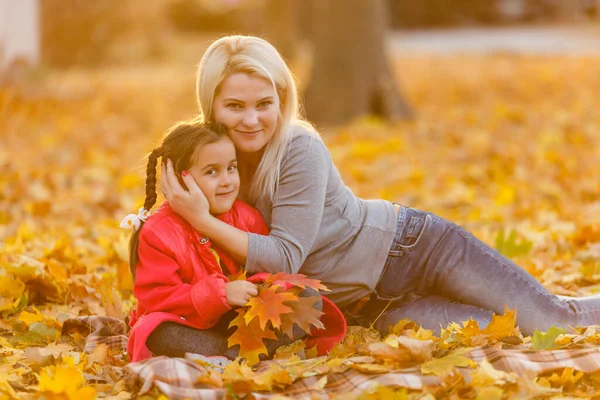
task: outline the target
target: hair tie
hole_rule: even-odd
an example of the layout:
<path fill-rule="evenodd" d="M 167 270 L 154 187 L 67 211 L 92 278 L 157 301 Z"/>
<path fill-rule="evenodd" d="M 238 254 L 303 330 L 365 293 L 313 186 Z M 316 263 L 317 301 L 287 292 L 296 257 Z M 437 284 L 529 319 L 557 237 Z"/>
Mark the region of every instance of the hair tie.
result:
<path fill-rule="evenodd" d="M 120 222 L 120 227 L 126 229 L 133 229 L 133 231 L 137 231 L 140 227 L 142 222 L 145 222 L 150 215 L 150 211 L 144 209 L 144 207 L 142 207 L 138 210 L 138 214 L 129 214 Z"/>

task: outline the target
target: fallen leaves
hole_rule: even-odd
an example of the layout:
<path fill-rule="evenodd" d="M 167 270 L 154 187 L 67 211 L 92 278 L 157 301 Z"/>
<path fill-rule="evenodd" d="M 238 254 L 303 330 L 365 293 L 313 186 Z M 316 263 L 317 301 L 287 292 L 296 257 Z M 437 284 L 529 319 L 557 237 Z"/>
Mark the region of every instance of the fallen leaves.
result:
<path fill-rule="evenodd" d="M 0 87 L 0 360 L 0 397 L 17 398 L 41 395 L 52 398 L 92 397 L 92 388 L 98 397 L 129 398 L 121 373 L 127 357 L 100 346 L 91 355 L 83 352 L 84 332 L 60 336 L 62 321 L 71 316 L 96 314 L 123 317 L 134 303 L 127 263 L 127 237 L 117 226 L 121 217 L 138 209 L 143 199 L 144 170 L 140 160 L 168 125 L 195 112 L 189 93 L 194 84 L 188 65 L 130 70 L 48 71 L 48 78 L 35 81 L 31 92 L 9 87 Z M 596 162 L 600 157 L 600 138 L 598 60 L 582 57 L 516 57 L 504 54 L 484 56 L 407 57 L 396 68 L 406 94 L 418 113 L 418 120 L 390 125 L 367 118 L 323 136 L 346 184 L 362 198 L 384 198 L 430 211 L 456 222 L 519 263 L 554 293 L 580 296 L 600 291 L 600 184 Z M 490 325 L 482 328 L 474 321 L 460 321 L 443 329 L 439 336 L 409 321 L 401 321 L 384 337 L 363 327 L 351 327 L 346 338 L 326 357 L 318 357 L 299 342 L 278 350 L 278 365 L 259 372 L 248 364 L 236 362 L 223 374 L 207 375 L 205 382 L 242 391 L 260 390 L 275 391 L 299 379 L 314 377 L 314 391 L 324 390 L 335 381 L 329 375 L 349 368 L 376 376 L 387 371 L 418 371 L 444 379 L 441 385 L 416 391 L 378 386 L 345 397 L 417 399 L 452 398 L 547 398 L 553 396 L 591 398 L 600 387 L 600 375 L 567 368 L 522 378 L 484 363 L 468 364 L 467 350 L 481 345 L 539 349 L 583 348 L 600 346 L 600 332 L 597 327 L 578 328 L 562 333 L 558 327 L 524 338 L 515 326 L 513 311 L 495 317 Z M 257 340 L 250 341 L 240 333 L 237 340 L 251 351 L 250 362 L 265 352 L 261 336 L 269 326 L 290 336 L 294 322 L 306 331 L 311 325 L 318 326 L 318 313 L 309 297 L 293 301 L 274 290 L 287 279 L 298 289 L 311 287 L 321 291 L 325 288 L 310 278 L 271 276 L 263 293 L 278 302 L 280 320 L 266 307 L 238 316 L 237 325 L 256 330 Z"/>
<path fill-rule="evenodd" d="M 535 350 L 549 350 L 561 347 L 559 343 L 557 343 L 557 338 L 567 332 L 565 329 L 552 326 L 547 332 L 543 333 L 536 329 L 532 337 L 531 342 L 531 348 Z"/>
<path fill-rule="evenodd" d="M 75 366 L 63 367 L 58 366 L 54 367 L 47 367 L 41 371 L 39 382 L 39 393 L 49 399 L 84 400 L 91 400 L 96 399 L 96 390 L 92 387 L 87 386 L 84 378 L 81 372 Z"/>

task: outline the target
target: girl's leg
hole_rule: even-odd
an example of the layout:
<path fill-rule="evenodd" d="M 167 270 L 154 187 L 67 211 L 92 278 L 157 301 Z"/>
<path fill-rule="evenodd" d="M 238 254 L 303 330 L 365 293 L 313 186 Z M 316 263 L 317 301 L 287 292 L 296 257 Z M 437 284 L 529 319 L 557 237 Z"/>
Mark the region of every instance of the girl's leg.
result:
<path fill-rule="evenodd" d="M 408 293 L 418 293 L 428 295 L 440 295 L 460 303 L 467 304 L 502 314 L 505 306 L 518 309 L 517 323 L 525 334 L 531 334 L 536 328 L 543 331 L 553 326 L 600 324 L 600 296 L 581 298 L 565 298 L 552 295 L 534 278 L 520 267 L 455 224 L 431 214 L 410 208 L 402 208 L 399 215 L 397 233 L 385 267 L 375 291 L 379 299 L 400 299 Z"/>
<path fill-rule="evenodd" d="M 228 348 L 227 340 L 229 335 L 224 334 L 214 329 L 200 330 L 173 322 L 166 322 L 161 324 L 152 332 L 147 341 L 147 345 L 154 356 L 164 355 L 170 357 L 184 357 L 186 353 L 200 354 L 206 356 L 224 356 L 232 360 L 238 357 L 239 350 L 239 346 Z M 286 336 L 281 336 L 276 340 L 268 339 L 264 341 L 268 354 L 266 359 L 272 358 L 279 347 L 292 343 L 292 340 Z"/>
<path fill-rule="evenodd" d="M 453 322 L 457 322 L 466 321 L 470 318 L 478 322 L 480 327 L 486 327 L 491 320 L 492 312 L 474 306 L 456 302 L 444 297 L 432 295 L 418 299 L 407 304 L 401 305 L 384 312 L 375 322 L 374 327 L 384 335 L 387 334 L 389 325 L 394 325 L 399 321 L 406 318 L 416 322 L 423 328 L 433 330 L 438 336 L 441 330 Z"/>
<path fill-rule="evenodd" d="M 238 358 L 239 346 L 228 348 L 227 338 L 234 332 L 236 328 L 229 328 L 229 324 L 238 314 L 232 310 L 225 314 L 214 327 L 204 330 L 197 329 L 174 322 L 166 322 L 159 325 L 149 336 L 146 343 L 149 349 L 155 356 L 164 355 L 170 357 L 184 357 L 185 353 L 193 353 L 208 356 L 222 355 L 230 359 Z M 295 340 L 303 338 L 307 334 L 295 324 L 293 330 L 293 339 L 281 334 L 277 339 L 269 339 L 263 340 L 268 353 L 268 358 L 272 358 L 277 348 L 291 343 Z M 299 293 L 300 297 L 318 296 L 318 291 L 308 288 Z M 320 300 L 314 304 L 312 308 L 322 310 L 322 301 Z"/>
<path fill-rule="evenodd" d="M 213 329 L 204 330 L 200 330 L 173 322 L 164 322 L 157 327 L 149 336 L 146 343 L 153 355 L 158 356 L 162 355 L 170 357 L 184 357 L 186 353 L 201 354 L 207 356 L 225 355 L 228 349 L 227 342 L 227 336 Z"/>

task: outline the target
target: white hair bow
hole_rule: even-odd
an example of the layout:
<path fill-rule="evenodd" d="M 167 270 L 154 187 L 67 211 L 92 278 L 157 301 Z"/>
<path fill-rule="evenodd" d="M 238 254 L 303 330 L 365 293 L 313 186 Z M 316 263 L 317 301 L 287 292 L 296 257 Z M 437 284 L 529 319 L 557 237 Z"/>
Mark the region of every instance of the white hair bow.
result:
<path fill-rule="evenodd" d="M 138 210 L 138 214 L 128 214 L 121 222 L 119 227 L 127 229 L 132 229 L 135 231 L 139 229 L 141 225 L 141 222 L 145 221 L 150 215 L 150 211 L 146 210 L 142 207 Z"/>

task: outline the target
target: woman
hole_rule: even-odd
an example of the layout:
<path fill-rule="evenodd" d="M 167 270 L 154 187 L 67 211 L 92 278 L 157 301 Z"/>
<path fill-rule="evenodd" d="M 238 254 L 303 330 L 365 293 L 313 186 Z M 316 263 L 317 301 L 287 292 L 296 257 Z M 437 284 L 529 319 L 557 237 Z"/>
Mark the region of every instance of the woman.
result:
<path fill-rule="evenodd" d="M 383 332 L 400 319 L 409 318 L 429 329 L 438 330 L 449 323 L 475 319 L 483 329 L 489 322 L 493 312 L 502 314 L 505 306 L 518 309 L 517 323 L 525 334 L 532 334 L 535 329 L 544 331 L 553 326 L 600 324 L 600 297 L 568 298 L 551 294 L 527 272 L 453 223 L 426 212 L 380 200 L 365 201 L 356 197 L 343 183 L 326 147 L 312 127 L 300 118 L 295 83 L 281 56 L 269 43 L 259 38 L 243 36 L 228 36 L 215 41 L 207 50 L 200 63 L 197 79 L 197 92 L 201 119 L 223 123 L 236 146 L 241 182 L 240 197 L 258 208 L 270 228 L 270 236 L 261 236 L 241 231 L 218 220 L 210 215 L 207 201 L 190 176 L 182 178 L 190 191 L 184 190 L 177 180 L 170 162 L 163 166 L 163 192 L 174 210 L 191 223 L 194 228 L 227 251 L 251 272 L 299 272 L 320 280 L 333 291 L 327 295 L 356 322 L 367 325 L 376 320 L 375 327 Z"/>

